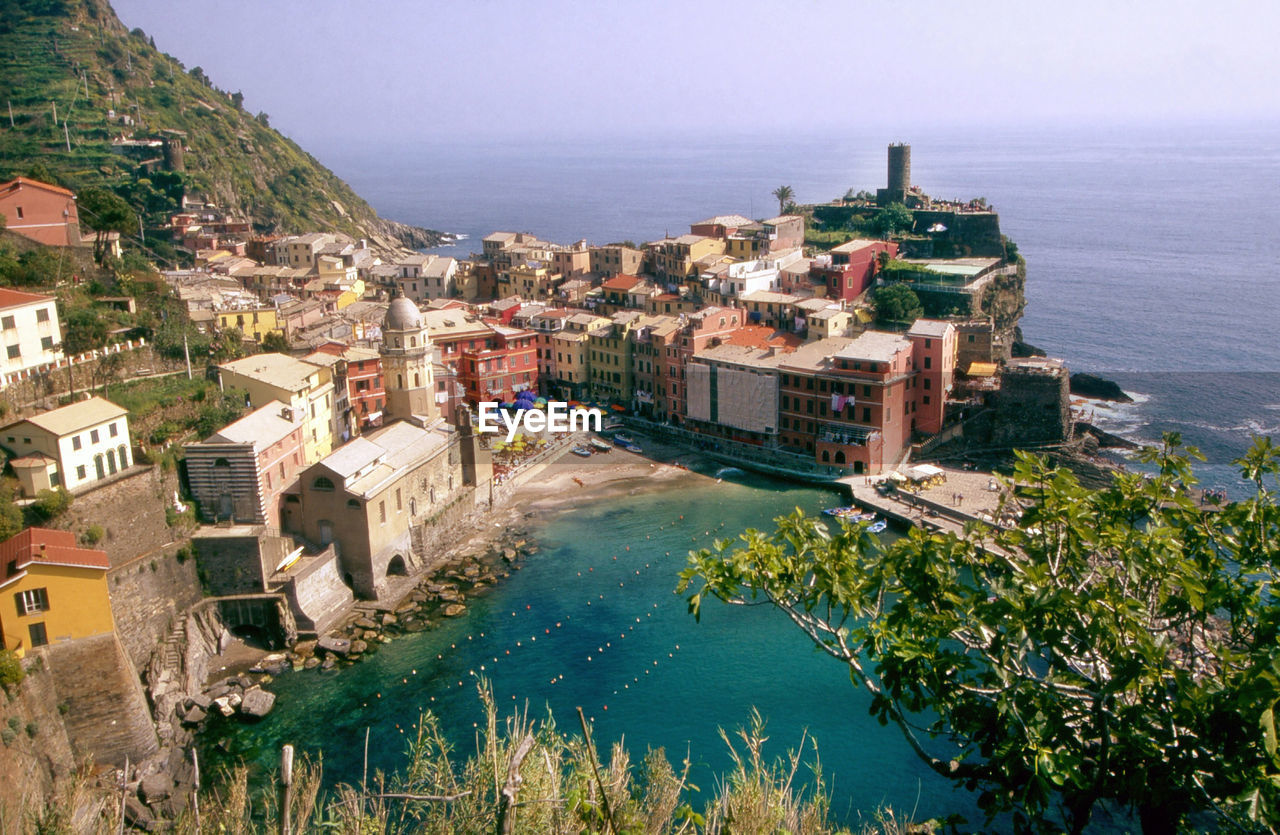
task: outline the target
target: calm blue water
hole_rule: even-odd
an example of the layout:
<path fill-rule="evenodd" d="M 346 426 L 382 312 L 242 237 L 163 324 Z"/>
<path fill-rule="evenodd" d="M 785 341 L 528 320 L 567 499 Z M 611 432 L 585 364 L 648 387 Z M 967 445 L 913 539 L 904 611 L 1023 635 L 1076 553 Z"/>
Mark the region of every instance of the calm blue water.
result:
<path fill-rule="evenodd" d="M 1200 470 L 1205 483 L 1232 486 L 1230 460 L 1242 453 L 1253 433 L 1280 435 L 1280 247 L 1276 247 L 1280 218 L 1280 130 L 1271 127 L 1112 133 L 798 137 L 582 143 L 317 149 L 317 154 L 386 216 L 471 236 L 452 252 L 464 256 L 494 229 L 525 230 L 555 241 L 647 241 L 711 214 L 737 212 L 760 218 L 777 209 L 769 191 L 789 183 L 800 201 L 819 201 L 884 183 L 884 145 L 897 138 L 913 143 L 913 180 L 935 196 L 987 197 L 1029 263 L 1025 337 L 1074 367 L 1114 376 L 1140 402 L 1101 413 L 1099 421 L 1142 441 L 1176 430 L 1211 459 Z M 587 505 L 538 531 L 547 548 L 463 619 L 389 645 L 370 661 L 340 675 L 288 674 L 273 684 L 282 701 L 267 721 L 231 736 L 234 754 L 270 764 L 283 740 L 323 751 L 329 775 L 350 780 L 357 774 L 364 728 L 373 728 L 375 764 L 389 769 L 399 763 L 401 734 L 424 706 L 437 710 L 468 751 L 478 708 L 470 673 L 491 674 L 501 702 L 547 703 L 563 726 L 572 727 L 574 705 L 583 705 L 606 740 L 624 736 L 634 752 L 662 744 L 676 760 L 688 749 L 713 772 L 728 764 L 715 728 L 743 725 L 753 704 L 769 717 L 774 751 L 796 745 L 807 726 L 818 741 L 839 814 L 868 813 L 885 802 L 921 816 L 973 808 L 918 766 L 898 735 L 866 718 L 866 701 L 836 665 L 813 654 L 794 629 L 769 610 L 713 607 L 698 626 L 671 592 L 686 551 L 708 539 L 702 532 L 759 526 L 796 504 L 814 511 L 830 498 L 819 492 L 753 481 Z M 686 522 L 662 530 L 683 512 Z"/>

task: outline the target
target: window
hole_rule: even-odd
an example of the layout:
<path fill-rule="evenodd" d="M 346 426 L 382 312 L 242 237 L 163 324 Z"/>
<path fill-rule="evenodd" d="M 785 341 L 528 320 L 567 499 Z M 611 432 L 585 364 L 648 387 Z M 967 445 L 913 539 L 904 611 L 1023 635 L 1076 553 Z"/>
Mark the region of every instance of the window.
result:
<path fill-rule="evenodd" d="M 118 427 L 116 423 L 111 423 L 108 428 L 109 436 L 115 438 L 118 434 Z"/>
<path fill-rule="evenodd" d="M 24 219 L 24 209 L 21 205 L 16 207 L 17 219 Z"/>
<path fill-rule="evenodd" d="M 923 398 L 923 405 L 929 405 L 930 403 L 930 396 L 928 395 L 924 395 Z"/>
<path fill-rule="evenodd" d="M 48 611 L 49 607 L 46 588 L 35 588 L 15 593 L 16 608 L 20 616 L 23 616 Z"/>
<path fill-rule="evenodd" d="M 923 378 L 923 387 L 926 391 L 931 389 L 931 380 L 928 378 Z"/>
<path fill-rule="evenodd" d="M 83 480 L 87 477 L 86 466 L 84 465 L 79 465 L 76 469 L 76 476 L 78 480 Z"/>
<path fill-rule="evenodd" d="M 975 335 L 971 334 L 969 334 L 967 338 L 969 343 L 971 343 L 975 342 Z"/>
<path fill-rule="evenodd" d="M 403 510 L 402 495 L 401 489 L 397 488 L 395 493 L 396 503 L 396 507 L 397 511 Z"/>
<path fill-rule="evenodd" d="M 385 523 L 387 519 L 386 510 L 386 505 L 385 501 L 379 501 L 379 519 L 380 523 Z"/>
<path fill-rule="evenodd" d="M 79 450 L 82 448 L 82 444 L 81 437 L 77 435 L 72 437 L 72 442 L 73 450 Z"/>
<path fill-rule="evenodd" d="M 93 429 L 90 433 L 90 439 L 91 443 L 96 444 L 100 442 L 100 437 L 99 430 Z"/>
<path fill-rule="evenodd" d="M 47 634 L 45 625 L 42 621 L 41 623 L 34 623 L 29 625 L 29 633 L 32 647 L 38 647 L 48 644 Z"/>
<path fill-rule="evenodd" d="M 924 369 L 931 369 L 931 357 L 927 356 L 924 359 Z"/>
<path fill-rule="evenodd" d="M 53 346 L 53 340 L 51 336 L 46 336 L 41 338 L 41 346 L 42 350 L 47 351 L 52 350 Z"/>
<path fill-rule="evenodd" d="M 331 492 L 336 488 L 332 480 L 324 476 L 320 476 L 315 479 L 313 483 L 313 489 L 319 491 Z"/>
<path fill-rule="evenodd" d="M 871 411 L 870 407 L 863 407 L 863 416 L 862 421 L 866 423 L 871 422 Z"/>
<path fill-rule="evenodd" d="M 9 359 L 16 359 L 20 357 L 20 346 L 15 344 L 7 347 L 7 355 Z"/>
<path fill-rule="evenodd" d="M 360 506 L 359 500 L 354 499 L 348 499 L 347 504 L 348 508 L 355 509 L 359 510 Z"/>

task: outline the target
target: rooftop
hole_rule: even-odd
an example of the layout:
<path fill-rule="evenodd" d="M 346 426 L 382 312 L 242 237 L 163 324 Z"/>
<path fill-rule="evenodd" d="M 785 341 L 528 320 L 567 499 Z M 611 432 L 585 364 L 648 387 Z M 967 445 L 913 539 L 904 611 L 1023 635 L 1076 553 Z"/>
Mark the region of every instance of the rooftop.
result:
<path fill-rule="evenodd" d="M 922 318 L 916 320 L 907 332 L 908 337 L 915 336 L 941 338 L 945 337 L 949 331 L 953 331 L 954 327 L 951 323 L 946 321 Z"/>
<path fill-rule="evenodd" d="M 369 498 L 377 494 L 380 489 L 440 451 L 449 443 L 448 430 L 424 429 L 406 421 L 397 422 L 357 438 L 331 453 L 317 464 L 342 478 L 346 492 Z"/>
<path fill-rule="evenodd" d="M 77 547 L 75 535 L 71 532 L 33 527 L 22 531 L 0 544 L 0 586 L 6 585 L 24 575 L 32 563 L 65 567 L 107 569 L 111 566 L 105 551 Z"/>
<path fill-rule="evenodd" d="M 310 377 L 320 369 L 317 365 L 279 353 L 265 353 L 218 365 L 220 370 L 226 371 L 291 392 L 297 392 L 310 386 Z"/>
<path fill-rule="evenodd" d="M 735 214 L 715 216 L 707 219 L 695 222 L 692 226 L 717 225 L 729 227 L 738 227 L 752 223 L 750 219 L 740 215 Z"/>
<path fill-rule="evenodd" d="M 0 287 L 0 309 L 5 309 L 55 300 L 53 296 L 18 291 Z"/>
<path fill-rule="evenodd" d="M 275 444 L 301 425 L 300 415 L 294 415 L 292 419 L 286 419 L 283 414 L 289 407 L 278 401 L 271 401 L 220 430 L 207 439 L 205 443 L 229 443 L 252 444 L 259 449 Z"/>
<path fill-rule="evenodd" d="M 58 437 L 69 435 L 101 424 L 127 414 L 127 410 L 100 397 L 95 396 L 69 405 L 27 418 L 17 423 L 30 423 Z"/>
<path fill-rule="evenodd" d="M 853 340 L 845 347 L 833 355 L 841 359 L 867 360 L 877 362 L 891 362 L 898 353 L 911 347 L 909 341 L 900 334 L 878 331 L 866 331 Z"/>

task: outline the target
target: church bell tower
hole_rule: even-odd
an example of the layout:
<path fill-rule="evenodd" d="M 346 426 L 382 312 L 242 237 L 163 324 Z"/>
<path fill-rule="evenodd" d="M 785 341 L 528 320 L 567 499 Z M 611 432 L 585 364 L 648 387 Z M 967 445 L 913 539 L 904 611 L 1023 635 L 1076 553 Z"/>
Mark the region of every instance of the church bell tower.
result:
<path fill-rule="evenodd" d="M 428 331 L 417 307 L 411 300 L 403 296 L 399 296 L 391 301 L 382 328 L 381 362 L 386 394 L 386 403 L 384 424 L 397 420 L 413 420 L 424 425 L 434 423 L 439 417 L 432 371 L 432 347 Z"/>

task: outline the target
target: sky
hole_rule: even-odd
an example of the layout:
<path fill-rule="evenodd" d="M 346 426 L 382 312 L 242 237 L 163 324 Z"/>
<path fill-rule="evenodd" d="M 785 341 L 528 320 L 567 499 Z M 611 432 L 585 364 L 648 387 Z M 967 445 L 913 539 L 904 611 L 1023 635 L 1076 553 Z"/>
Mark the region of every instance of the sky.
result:
<path fill-rule="evenodd" d="M 707 1 L 548 0 L 522 3 L 493 0 L 342 2 L 335 0 L 224 0 L 194 4 L 160 0 L 113 0 L 117 13 L 129 28 L 140 27 L 188 67 L 201 66 L 219 89 L 244 92 L 246 110 L 268 112 L 272 125 L 305 144 L 328 145 L 358 139 L 556 136 L 853 130 L 871 127 L 917 128 L 1153 123 L 1273 122 L 1280 119 L 1279 2 L 1127 2 L 1123 0 L 915 2 L 864 0 Z"/>

